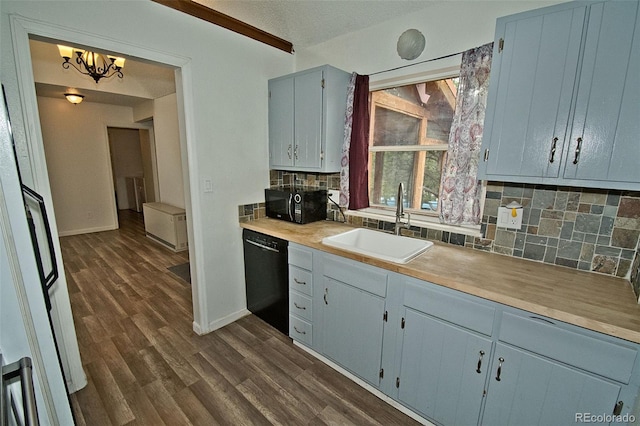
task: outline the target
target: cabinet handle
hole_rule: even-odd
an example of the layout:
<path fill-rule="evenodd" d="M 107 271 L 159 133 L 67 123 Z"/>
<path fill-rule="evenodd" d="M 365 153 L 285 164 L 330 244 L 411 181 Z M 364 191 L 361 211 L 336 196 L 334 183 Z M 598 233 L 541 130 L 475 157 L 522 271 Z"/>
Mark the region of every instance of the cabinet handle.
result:
<path fill-rule="evenodd" d="M 295 160 L 298 160 L 298 146 L 296 143 L 294 150 L 294 154 Z"/>
<path fill-rule="evenodd" d="M 558 138 L 556 137 L 554 137 L 552 143 L 552 145 L 550 153 L 550 157 L 549 162 L 552 163 L 554 162 L 555 152 L 556 154 L 556 149 Z"/>
<path fill-rule="evenodd" d="M 306 282 L 304 281 L 300 281 L 296 278 L 294 277 L 293 279 L 295 283 L 299 284 L 300 285 L 306 285 Z"/>
<path fill-rule="evenodd" d="M 328 288 L 325 288 L 323 299 L 324 299 L 324 302 L 327 306 L 328 304 L 327 298 L 328 292 Z"/>
<path fill-rule="evenodd" d="M 294 324 L 294 330 L 299 334 L 305 335 L 306 333 L 307 332 L 303 330 L 303 331 L 298 330 L 296 326 Z"/>
<path fill-rule="evenodd" d="M 306 310 L 306 307 L 304 306 L 300 306 L 295 302 L 294 301 L 294 305 L 297 309 Z"/>
<path fill-rule="evenodd" d="M 485 352 L 481 350 L 479 352 L 479 360 L 478 360 L 476 372 L 479 374 L 481 374 L 481 366 L 483 358 Z"/>
<path fill-rule="evenodd" d="M 485 149 L 484 156 L 484 162 L 487 162 L 489 157 L 489 149 Z"/>
<path fill-rule="evenodd" d="M 501 371 L 503 362 L 505 361 L 503 357 L 499 357 L 499 365 L 497 369 L 496 381 L 501 381 Z"/>
<path fill-rule="evenodd" d="M 291 159 L 292 157 L 291 148 L 292 150 L 292 146 L 290 143 L 288 146 L 287 155 L 288 153 L 288 158 Z"/>
<path fill-rule="evenodd" d="M 580 136 L 578 139 L 577 137 L 577 142 L 575 152 L 575 156 L 573 162 L 574 165 L 578 163 L 579 157 L 581 151 L 582 139 Z"/>

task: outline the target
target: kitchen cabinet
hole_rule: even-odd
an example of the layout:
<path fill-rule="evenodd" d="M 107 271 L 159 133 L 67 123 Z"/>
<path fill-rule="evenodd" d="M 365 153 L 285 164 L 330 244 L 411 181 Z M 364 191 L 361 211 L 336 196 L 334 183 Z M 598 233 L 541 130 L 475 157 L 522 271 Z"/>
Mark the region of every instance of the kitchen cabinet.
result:
<path fill-rule="evenodd" d="M 322 293 L 315 296 L 322 300 L 323 308 L 322 321 L 320 325 L 322 332 L 322 353 L 345 368 L 375 387 L 379 387 L 382 358 L 383 332 L 385 313 L 385 301 L 387 281 L 386 271 L 353 262 L 330 255 L 323 255 L 323 286 Z"/>
<path fill-rule="evenodd" d="M 625 385 L 630 382 L 637 354 L 637 348 L 605 339 L 596 338 L 580 331 L 557 325 L 547 319 L 519 314 L 503 313 L 500 336 L 495 350 L 482 422 L 486 425 L 515 423 L 545 425 L 574 424 L 579 413 L 596 413 L 600 415 L 614 415 L 617 405 L 621 413 L 625 404 L 634 404 L 637 388 L 629 393 Z M 624 387 L 626 395 L 622 396 Z"/>
<path fill-rule="evenodd" d="M 289 272 L 289 334 L 291 338 L 309 347 L 313 347 L 313 305 L 312 301 L 313 293 L 313 251 L 297 244 L 290 244 L 288 252 Z"/>
<path fill-rule="evenodd" d="M 636 78 L 640 73 L 640 21 L 638 1 L 610 1 L 594 3 L 571 2 L 497 19 L 490 87 L 487 105 L 482 150 L 484 156 L 479 166 L 479 178 L 491 180 L 620 189 L 640 189 L 640 171 L 636 160 L 640 154 L 640 145 L 636 143 L 640 128 L 640 81 Z"/>
<path fill-rule="evenodd" d="M 529 424 L 544 425 L 575 424 L 577 415 L 628 416 L 633 413 L 640 391 L 640 372 L 639 345 L 527 312 L 360 262 L 295 244 L 290 244 L 290 320 L 298 326 L 290 332 L 293 339 L 337 364 L 388 397 L 393 399 L 415 413 L 438 424 Z"/>
<path fill-rule="evenodd" d="M 327 65 L 269 80 L 269 157 L 271 169 L 294 171 L 325 172 L 339 172 L 344 134 L 344 121 L 346 109 L 347 93 L 350 74 L 336 68 Z"/>
<path fill-rule="evenodd" d="M 478 422 L 491 355 L 492 343 L 490 336 L 493 328 L 494 308 L 435 291 L 421 282 L 406 283 L 404 297 L 402 350 L 397 399 L 420 414 L 441 424 L 474 424 Z"/>

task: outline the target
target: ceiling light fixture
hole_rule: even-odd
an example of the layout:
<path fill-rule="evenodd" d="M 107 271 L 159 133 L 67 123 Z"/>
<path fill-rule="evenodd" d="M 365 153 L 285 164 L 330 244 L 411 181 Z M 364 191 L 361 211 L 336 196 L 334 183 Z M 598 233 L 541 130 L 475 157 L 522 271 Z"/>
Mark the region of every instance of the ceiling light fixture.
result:
<path fill-rule="evenodd" d="M 65 93 L 64 95 L 69 102 L 73 104 L 78 104 L 82 102 L 84 98 L 84 95 L 72 93 Z"/>
<path fill-rule="evenodd" d="M 416 29 L 410 29 L 402 33 L 397 42 L 397 52 L 402 59 L 409 60 L 415 59 L 422 54 L 426 44 L 426 41 L 424 35 Z"/>
<path fill-rule="evenodd" d="M 62 66 L 65 70 L 72 66 L 81 73 L 92 77 L 97 84 L 101 78 L 109 78 L 116 75 L 120 78 L 123 78 L 122 68 L 126 59 L 118 57 L 106 55 L 99 53 L 83 50 L 61 45 L 58 45 L 59 52 L 64 60 Z M 74 62 L 70 59 L 74 57 Z"/>

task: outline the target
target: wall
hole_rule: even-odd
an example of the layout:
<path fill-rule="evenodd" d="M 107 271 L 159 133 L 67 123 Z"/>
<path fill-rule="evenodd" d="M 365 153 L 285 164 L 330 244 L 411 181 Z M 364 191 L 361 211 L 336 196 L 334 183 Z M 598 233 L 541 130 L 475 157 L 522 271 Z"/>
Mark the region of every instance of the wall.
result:
<path fill-rule="evenodd" d="M 154 100 L 154 113 L 153 117 L 157 164 L 158 182 L 160 201 L 169 204 L 182 208 L 185 208 L 182 162 L 180 148 L 180 136 L 178 124 L 178 111 L 176 93 Z"/>
<path fill-rule="evenodd" d="M 21 53 L 14 53 L 14 41 L 8 16 L 17 15 L 65 32 L 67 39 L 91 39 L 95 45 L 119 44 L 118 51 L 143 57 L 148 54 L 183 58 L 184 70 L 176 85 L 185 89 L 178 97 L 181 110 L 184 104 L 185 118 L 180 136 L 187 142 L 181 153 L 187 153 L 189 172 L 187 186 L 191 189 L 185 198 L 191 236 L 189 255 L 195 266 L 193 278 L 195 329 L 205 332 L 226 324 L 246 312 L 241 234 L 237 218 L 237 206 L 258 198 L 268 184 L 267 113 L 267 79 L 293 72 L 294 60 L 292 55 L 148 0 L 118 2 L 108 1 L 4 1 L 0 2 L 1 35 L 0 40 L 0 76 L 7 91 L 20 156 L 26 174 L 45 194 L 49 193 L 47 180 L 41 178 L 43 171 L 29 169 L 38 153 L 36 137 L 34 152 L 29 153 L 30 139 L 27 111 L 29 106 L 21 104 L 16 59 Z M 213 192 L 204 192 L 203 186 L 206 179 L 215 183 Z"/>
<path fill-rule="evenodd" d="M 125 124 L 132 123 L 132 108 L 85 102 L 74 106 L 64 99 L 38 97 L 38 107 L 58 232 L 63 236 L 118 228 L 109 155 L 109 146 L 106 126 L 111 123 Z"/>
<path fill-rule="evenodd" d="M 130 205 L 125 177 L 139 177 L 144 175 L 142 164 L 142 157 L 139 130 L 135 129 L 117 128 L 108 128 L 108 137 L 111 153 L 111 163 L 115 180 L 115 185 L 117 204 L 118 210 L 128 209 L 135 206 Z"/>

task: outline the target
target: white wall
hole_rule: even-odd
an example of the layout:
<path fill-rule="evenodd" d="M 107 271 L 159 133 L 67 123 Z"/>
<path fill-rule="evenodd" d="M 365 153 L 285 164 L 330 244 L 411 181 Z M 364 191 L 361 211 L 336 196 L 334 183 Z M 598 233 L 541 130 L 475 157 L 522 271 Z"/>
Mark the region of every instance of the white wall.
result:
<path fill-rule="evenodd" d="M 117 228 L 113 182 L 109 154 L 109 145 L 107 133 L 107 125 L 133 123 L 132 108 L 86 102 L 74 106 L 64 99 L 38 97 L 39 113 L 57 226 L 60 236 L 69 235 L 113 229 Z"/>
<path fill-rule="evenodd" d="M 421 64 L 419 62 L 464 51 L 494 41 L 495 22 L 498 17 L 555 4 L 562 1 L 517 1 L 493 0 L 491 1 L 434 1 L 432 5 L 418 12 L 336 38 L 312 47 L 296 50 L 296 70 L 302 70 L 327 63 L 347 71 L 367 75 L 406 65 L 417 64 L 403 69 L 370 76 L 370 85 L 385 85 L 386 80 L 394 81 L 416 78 L 420 79 L 420 75 L 438 70 L 459 69 L 460 57 Z M 419 30 L 426 37 L 426 46 L 424 52 L 417 59 L 410 61 L 401 59 L 396 52 L 396 44 L 399 36 L 405 31 L 412 28 Z"/>
<path fill-rule="evenodd" d="M 167 55 L 173 58 L 184 58 L 184 71 L 176 86 L 185 81 L 184 91 L 178 94 L 179 103 L 185 105 L 186 113 L 181 135 L 187 142 L 181 153 L 188 153 L 189 174 L 187 183 L 191 193 L 185 194 L 190 231 L 195 237 L 190 243 L 190 257 L 196 264 L 193 289 L 196 295 L 194 300 L 195 328 L 204 332 L 223 325 L 244 313 L 246 307 L 241 239 L 237 210 L 238 205 L 251 203 L 263 198 L 263 190 L 268 184 L 267 79 L 294 71 L 294 56 L 232 32 L 150 1 L 4 1 L 0 3 L 1 20 L 0 75 L 7 91 L 21 157 L 21 164 L 27 168 L 38 161 L 37 137 L 30 152 L 27 137 L 29 117 L 22 114 L 30 107 L 21 103 L 16 66 L 20 66 L 20 52 L 14 53 L 12 36 L 9 15 L 15 14 L 35 22 L 32 26 L 52 24 L 53 32 L 65 32 L 67 40 L 92 39 L 92 46 L 112 48 L 116 42 L 123 53 L 136 53 L 138 57 Z M 47 194 L 48 182 L 41 178 L 42 170 L 34 170 L 32 181 Z M 216 185 L 212 193 L 204 193 L 202 186 L 205 179 L 211 179 Z"/>
<path fill-rule="evenodd" d="M 185 207 L 184 188 L 182 170 L 182 163 L 180 145 L 180 135 L 178 117 L 177 97 L 175 93 L 154 100 L 154 106 L 153 117 L 158 175 L 158 185 L 160 198 L 158 201 L 183 208 Z"/>

